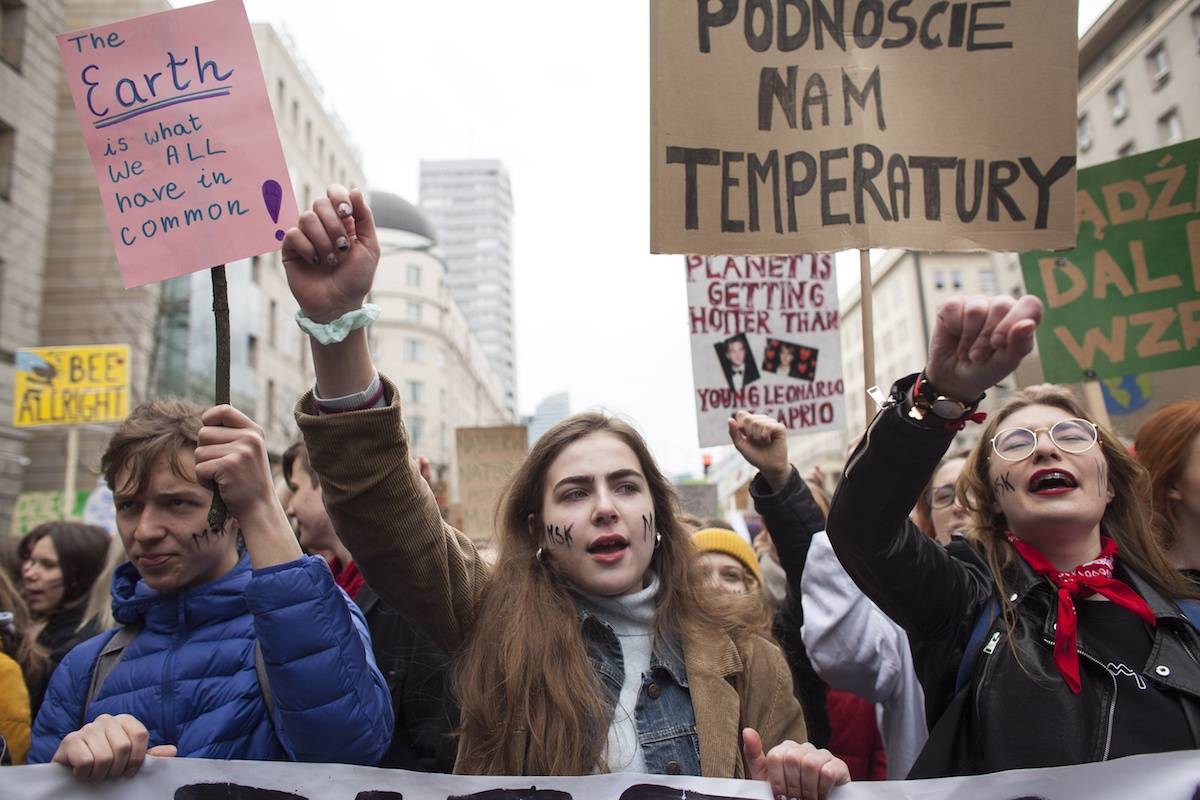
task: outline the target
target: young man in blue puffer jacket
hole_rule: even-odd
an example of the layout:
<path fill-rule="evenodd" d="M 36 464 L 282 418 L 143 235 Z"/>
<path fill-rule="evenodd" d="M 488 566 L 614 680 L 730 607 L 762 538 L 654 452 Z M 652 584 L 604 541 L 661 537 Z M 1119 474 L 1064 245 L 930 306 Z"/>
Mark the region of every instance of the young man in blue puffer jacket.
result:
<path fill-rule="evenodd" d="M 35 723 L 29 763 L 52 761 L 71 766 L 77 776 L 92 780 L 136 773 L 146 755 L 373 764 L 383 756 L 392 736 L 393 718 L 388 689 L 375 664 L 363 616 L 336 583 L 322 558 L 304 556 L 274 492 L 262 430 L 230 405 L 203 410 L 188 401 L 165 399 L 139 405 L 114 434 L 100 464 L 115 497 L 117 526 L 129 559 L 113 578 L 114 616 L 133 636 L 99 687 L 93 687 L 93 670 L 115 631 L 104 633 L 74 648 L 55 671 Z M 225 526 L 215 529 L 206 525 L 214 485 L 230 513 Z M 256 670 L 256 641 L 262 662 Z"/>

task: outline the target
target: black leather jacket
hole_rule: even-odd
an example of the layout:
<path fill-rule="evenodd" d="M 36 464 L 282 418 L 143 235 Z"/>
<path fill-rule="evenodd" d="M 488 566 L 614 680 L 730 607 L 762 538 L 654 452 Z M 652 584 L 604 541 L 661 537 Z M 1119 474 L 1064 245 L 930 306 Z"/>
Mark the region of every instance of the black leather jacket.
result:
<path fill-rule="evenodd" d="M 893 387 L 892 404 L 878 414 L 850 459 L 834 497 L 828 523 L 828 535 L 842 564 L 864 593 L 908 632 L 933 725 L 929 741 L 908 777 L 938 777 L 1099 761 L 1108 758 L 1116 696 L 1115 679 L 1085 646 L 1079 648 L 1083 691 L 1075 696 L 1060 677 L 1052 655 L 1057 604 L 1053 586 L 1020 562 L 1005 579 L 1019 616 L 1011 637 L 1000 619 L 989 629 L 969 683 L 957 694 L 953 687 L 966 642 L 976 621 L 998 592 L 984 559 L 964 541 L 944 548 L 925 536 L 908 520 L 908 513 L 953 439 L 954 432 L 932 429 L 905 417 L 903 397 L 914 381 L 914 375 Z M 1181 695 L 1194 747 L 1200 746 L 1200 638 L 1175 604 L 1118 562 L 1118 574 L 1145 599 L 1158 618 L 1151 654 L 1142 674 Z"/>

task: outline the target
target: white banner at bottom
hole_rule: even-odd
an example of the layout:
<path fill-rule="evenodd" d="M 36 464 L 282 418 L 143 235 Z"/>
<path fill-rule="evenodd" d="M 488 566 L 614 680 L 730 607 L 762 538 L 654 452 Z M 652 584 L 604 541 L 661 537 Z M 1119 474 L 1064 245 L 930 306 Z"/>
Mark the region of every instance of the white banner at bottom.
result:
<path fill-rule="evenodd" d="M 738 780 L 620 774 L 565 778 L 451 776 L 340 765 L 149 758 L 138 776 L 93 785 L 76 781 L 67 769 L 58 765 L 0 768 L 0 798 L 7 800 L 60 800 L 81 797 L 97 800 L 771 800 L 768 784 Z M 835 789 L 832 800 L 1074 800 L 1200 800 L 1200 750 L 1130 757 L 1102 763 L 1049 769 L 1022 770 L 981 776 L 933 780 L 855 783 Z"/>

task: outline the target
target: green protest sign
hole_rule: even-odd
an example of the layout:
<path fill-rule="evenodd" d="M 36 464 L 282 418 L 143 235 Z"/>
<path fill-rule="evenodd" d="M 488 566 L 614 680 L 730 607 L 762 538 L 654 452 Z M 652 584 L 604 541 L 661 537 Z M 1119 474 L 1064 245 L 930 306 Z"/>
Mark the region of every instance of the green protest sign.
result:
<path fill-rule="evenodd" d="M 1047 382 L 1066 383 L 1173 369 L 1200 363 L 1200 139 L 1086 169 L 1078 172 L 1076 249 L 1064 252 L 1029 252 L 1020 257 L 1027 292 L 1041 297 L 1047 308 L 1038 333 L 1038 343 Z"/>

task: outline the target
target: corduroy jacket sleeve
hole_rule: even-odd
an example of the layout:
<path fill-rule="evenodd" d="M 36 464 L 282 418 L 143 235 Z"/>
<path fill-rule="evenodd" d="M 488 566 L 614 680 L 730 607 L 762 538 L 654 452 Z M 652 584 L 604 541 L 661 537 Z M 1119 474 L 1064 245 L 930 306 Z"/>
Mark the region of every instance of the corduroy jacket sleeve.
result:
<path fill-rule="evenodd" d="M 447 653 L 455 653 L 470 631 L 487 575 L 487 566 L 467 537 L 442 520 L 432 491 L 414 467 L 401 417 L 398 389 L 391 381 L 381 375 L 388 403 L 384 407 L 334 414 L 319 414 L 311 390 L 298 401 L 295 414 L 307 448 L 310 462 L 319 477 L 325 502 L 336 533 L 348 549 L 368 583 L 389 605 L 424 628 Z"/>

